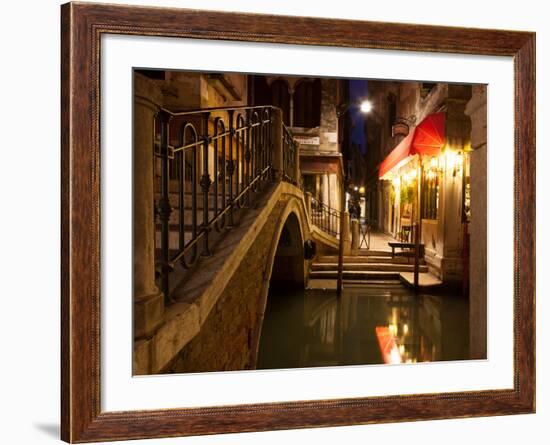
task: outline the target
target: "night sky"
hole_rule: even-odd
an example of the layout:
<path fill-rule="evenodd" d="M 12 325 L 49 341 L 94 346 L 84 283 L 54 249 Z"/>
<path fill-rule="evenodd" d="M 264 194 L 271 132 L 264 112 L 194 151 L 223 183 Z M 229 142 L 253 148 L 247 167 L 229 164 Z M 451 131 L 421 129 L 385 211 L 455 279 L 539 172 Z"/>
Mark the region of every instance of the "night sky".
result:
<path fill-rule="evenodd" d="M 351 124 L 350 139 L 352 144 L 358 144 L 362 153 L 366 154 L 366 136 L 364 130 L 365 114 L 361 112 L 358 106 L 354 106 L 352 105 L 349 110 L 352 126 Z M 368 88 L 367 90 L 368 81 L 363 79 L 350 79 L 349 84 L 349 102 L 352 104 L 357 104 L 366 99 L 368 95 Z"/>

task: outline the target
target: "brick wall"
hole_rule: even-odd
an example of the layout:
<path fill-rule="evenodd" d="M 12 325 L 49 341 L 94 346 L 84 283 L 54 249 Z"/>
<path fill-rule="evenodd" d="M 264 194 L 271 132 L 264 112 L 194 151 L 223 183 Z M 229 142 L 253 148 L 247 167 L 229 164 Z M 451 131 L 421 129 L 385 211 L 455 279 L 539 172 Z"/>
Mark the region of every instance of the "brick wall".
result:
<path fill-rule="evenodd" d="M 252 354 L 255 345 L 259 320 L 258 313 L 264 311 L 259 306 L 261 299 L 263 275 L 271 251 L 274 234 L 285 202 L 281 201 L 276 205 L 255 241 L 243 257 L 240 265 L 212 310 L 197 336 L 185 346 L 163 373 L 201 372 L 251 369 L 255 366 Z"/>

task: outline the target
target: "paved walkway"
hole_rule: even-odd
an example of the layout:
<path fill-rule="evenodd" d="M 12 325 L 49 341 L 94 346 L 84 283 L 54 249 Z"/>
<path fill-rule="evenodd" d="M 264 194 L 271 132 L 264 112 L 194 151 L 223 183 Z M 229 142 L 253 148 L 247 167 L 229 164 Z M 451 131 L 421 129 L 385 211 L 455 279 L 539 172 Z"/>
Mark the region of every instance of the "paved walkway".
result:
<path fill-rule="evenodd" d="M 391 249 L 387 242 L 395 242 L 396 240 L 391 236 L 387 234 L 380 232 L 376 231 L 372 231 L 370 237 L 370 246 L 369 250 L 384 251 L 391 252 Z M 359 250 L 367 250 L 363 248 Z"/>

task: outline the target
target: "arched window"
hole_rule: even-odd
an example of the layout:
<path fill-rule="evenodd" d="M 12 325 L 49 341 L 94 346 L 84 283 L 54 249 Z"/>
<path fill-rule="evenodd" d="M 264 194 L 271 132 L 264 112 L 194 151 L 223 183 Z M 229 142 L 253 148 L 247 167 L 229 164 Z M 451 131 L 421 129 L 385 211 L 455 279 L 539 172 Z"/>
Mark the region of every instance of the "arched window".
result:
<path fill-rule="evenodd" d="M 294 113 L 293 126 L 298 127 L 312 128 L 320 125 L 321 99 L 321 84 L 320 79 L 316 79 L 312 80 L 303 80 L 298 83 L 294 93 Z"/>
<path fill-rule="evenodd" d="M 290 97 L 289 88 L 287 82 L 281 79 L 278 79 L 273 82 L 271 86 L 272 98 L 272 104 L 277 107 L 281 108 L 283 113 L 283 120 L 286 125 L 290 125 Z"/>

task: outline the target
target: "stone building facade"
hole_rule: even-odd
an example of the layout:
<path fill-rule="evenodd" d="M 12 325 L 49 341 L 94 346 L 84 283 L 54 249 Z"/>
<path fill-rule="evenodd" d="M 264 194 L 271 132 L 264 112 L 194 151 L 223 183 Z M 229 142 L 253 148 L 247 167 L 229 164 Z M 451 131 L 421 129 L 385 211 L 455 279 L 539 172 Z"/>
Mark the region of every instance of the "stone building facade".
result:
<path fill-rule="evenodd" d="M 336 210 L 342 210 L 342 191 L 344 174 L 342 150 L 342 132 L 337 115 L 337 105 L 342 102 L 345 88 L 345 80 L 321 78 L 286 76 L 252 76 L 256 78 L 250 82 L 254 104 L 274 104 L 282 109 L 285 123 L 300 146 L 300 165 L 302 186 L 318 201 Z"/>
<path fill-rule="evenodd" d="M 369 86 L 369 96 L 376 111 L 367 118 L 367 131 L 369 146 L 367 162 L 369 173 L 367 189 L 369 218 L 376 228 L 398 239 L 412 242 L 413 228 L 417 223 L 420 228 L 420 237 L 425 249 L 425 260 L 431 272 L 444 282 L 468 285 L 469 258 L 473 256 L 469 249 L 469 233 L 471 214 L 471 198 L 477 191 L 472 189 L 470 169 L 472 126 L 470 117 L 465 113 L 466 105 L 472 96 L 472 86 L 440 83 L 404 82 L 382 82 L 370 81 Z M 391 172 L 379 178 L 377 173 L 381 163 L 415 126 L 419 125 L 425 118 L 439 112 L 445 115 L 445 141 L 438 156 L 411 156 L 393 168 Z"/>
<path fill-rule="evenodd" d="M 470 118 L 472 123 L 470 164 L 471 172 L 471 208 L 470 245 L 475 246 L 477 254 L 471 256 L 469 273 L 470 283 L 469 293 L 470 299 L 470 355 L 472 359 L 482 359 L 487 357 L 487 215 L 487 85 L 473 85 L 472 90 L 472 96 L 466 107 L 465 112 Z"/>

